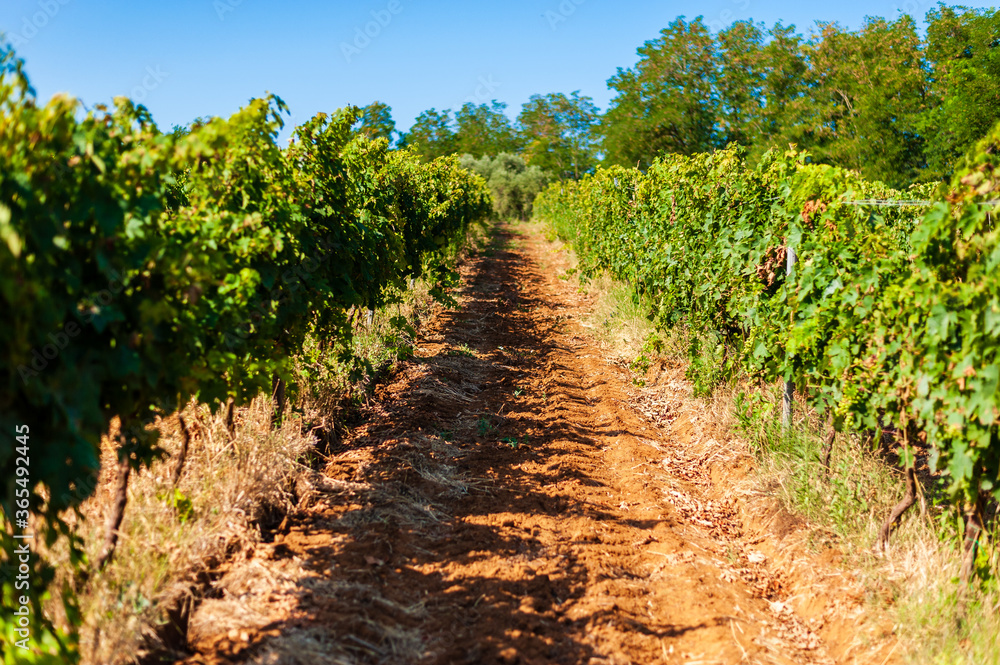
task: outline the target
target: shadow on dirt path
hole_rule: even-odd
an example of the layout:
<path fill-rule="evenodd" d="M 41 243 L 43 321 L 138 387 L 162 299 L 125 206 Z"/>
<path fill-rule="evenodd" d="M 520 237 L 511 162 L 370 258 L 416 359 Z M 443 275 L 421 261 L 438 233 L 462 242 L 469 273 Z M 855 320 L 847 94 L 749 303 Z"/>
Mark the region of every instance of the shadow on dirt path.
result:
<path fill-rule="evenodd" d="M 835 663 L 818 635 L 779 601 L 786 595 L 780 575 L 768 571 L 763 555 L 726 544 L 743 537 L 741 523 L 728 499 L 707 502 L 685 471 L 693 461 L 674 449 L 668 406 L 651 416 L 636 411 L 628 372 L 605 361 L 579 321 L 588 303 L 548 266 L 543 240 L 501 229 L 493 249 L 466 262 L 459 309 L 442 312 L 422 331 L 416 353 L 378 392 L 359 425 L 331 455 L 325 471 L 298 486 L 299 506 L 273 537 L 235 563 L 188 621 L 188 663 Z"/>

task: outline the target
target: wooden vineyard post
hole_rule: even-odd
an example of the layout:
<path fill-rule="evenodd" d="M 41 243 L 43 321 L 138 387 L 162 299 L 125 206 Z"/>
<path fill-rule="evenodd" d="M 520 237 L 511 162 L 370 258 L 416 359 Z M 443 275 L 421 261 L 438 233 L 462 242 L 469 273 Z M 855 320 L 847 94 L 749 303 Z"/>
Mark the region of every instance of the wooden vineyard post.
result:
<path fill-rule="evenodd" d="M 127 493 L 131 470 L 131 461 L 132 443 L 130 433 L 128 429 L 132 423 L 131 419 L 122 418 L 120 428 L 120 446 L 118 452 L 118 469 L 114 497 L 114 502 L 106 519 L 104 535 L 104 543 L 96 562 L 97 570 L 103 570 L 110 561 L 114 555 L 119 538 L 119 534 L 128 498 Z"/>
<path fill-rule="evenodd" d="M 792 414 L 792 402 L 794 394 L 794 382 L 790 379 L 785 381 L 782 404 L 782 429 L 787 431 L 791 424 Z M 796 260 L 796 255 L 794 249 L 789 245 L 786 252 L 786 287 L 790 283 L 790 279 L 793 273 Z"/>
<path fill-rule="evenodd" d="M 190 432 L 182 415 L 178 413 L 178 419 L 182 440 L 182 445 L 178 455 L 174 471 L 172 477 L 172 485 L 176 488 L 180 480 L 185 462 L 189 451 L 191 440 Z"/>

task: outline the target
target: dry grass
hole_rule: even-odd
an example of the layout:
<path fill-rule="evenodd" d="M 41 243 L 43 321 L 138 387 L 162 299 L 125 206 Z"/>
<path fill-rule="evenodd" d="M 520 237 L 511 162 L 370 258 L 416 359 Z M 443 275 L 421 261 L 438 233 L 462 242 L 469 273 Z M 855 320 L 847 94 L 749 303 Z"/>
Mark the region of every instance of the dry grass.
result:
<path fill-rule="evenodd" d="M 642 351 L 646 342 L 656 331 L 651 321 L 646 318 L 645 313 L 648 309 L 648 303 L 639 298 L 631 287 L 616 281 L 605 273 L 591 279 L 581 277 L 577 256 L 569 246 L 549 232 L 543 224 L 536 222 L 525 222 L 518 225 L 517 230 L 526 234 L 541 235 L 546 238 L 545 249 L 550 258 L 548 266 L 556 271 L 560 279 L 568 280 L 582 292 L 587 293 L 593 300 L 583 324 L 603 346 L 610 357 L 627 362 L 634 360 Z"/>
<path fill-rule="evenodd" d="M 278 547 L 293 549 L 276 558 L 266 545 L 257 549 L 251 558 L 239 558 L 215 584 L 216 595 L 201 603 L 193 616 L 189 639 L 200 651 L 212 651 L 223 645 L 254 643 L 248 663 L 413 663 L 425 658 L 428 647 L 418 628 L 432 618 L 418 593 L 412 603 L 400 604 L 385 597 L 383 582 L 377 577 L 342 568 L 348 579 L 326 572 L 327 564 L 310 558 L 296 537 L 283 537 Z M 351 435 L 359 437 L 357 446 L 336 456 L 333 467 L 343 474 L 345 462 L 351 466 L 350 482 L 313 474 L 298 483 L 307 486 L 298 508 L 316 504 L 328 537 L 324 537 L 322 561 L 337 560 L 345 566 L 358 554 L 357 541 L 345 531 L 423 532 L 441 525 L 447 518 L 443 500 L 468 494 L 473 487 L 483 487 L 487 482 L 470 478 L 453 463 L 469 452 L 445 443 L 440 435 L 411 431 L 396 436 L 367 439 L 365 424 Z M 409 367 L 401 380 L 409 385 L 404 399 L 411 399 L 421 390 L 439 396 L 447 394 L 424 365 Z M 288 625 L 288 618 L 305 614 L 324 618 L 309 626 Z M 339 609 L 330 612 L 322 598 L 353 604 L 355 611 Z M 284 535 L 304 533 L 299 522 Z M 385 402 L 371 404 L 371 412 L 383 411 Z M 381 565 L 377 557 L 366 557 L 366 565 Z M 329 623 L 335 623 L 338 630 L 330 632 Z M 447 365 L 455 360 L 438 357 Z M 305 596 L 316 600 L 304 604 Z"/>
<path fill-rule="evenodd" d="M 655 332 L 654 326 L 644 315 L 646 303 L 634 297 L 632 289 L 626 285 L 617 282 L 605 274 L 590 281 L 585 287 L 588 293 L 596 298 L 590 313 L 583 325 L 593 329 L 595 336 L 604 346 L 608 353 L 614 357 L 633 361 L 642 351 L 645 343 Z"/>
<path fill-rule="evenodd" d="M 236 436 L 230 441 L 223 413 L 212 415 L 206 408 L 192 405 L 184 411 L 194 435 L 183 475 L 175 489 L 171 478 L 181 437 L 176 416 L 159 423 L 168 457 L 133 477 L 129 490 L 129 500 L 116 555 L 103 572 L 95 574 L 79 596 L 85 623 L 81 631 L 81 652 L 85 662 L 106 663 L 141 654 L 143 648 L 157 647 L 157 627 L 172 608 L 180 608 L 199 592 L 199 580 L 213 573 L 227 557 L 260 539 L 261 530 L 273 525 L 294 504 L 293 483 L 302 466 L 301 461 L 315 446 L 316 439 L 303 431 L 300 418 L 288 418 L 276 429 L 270 428 L 271 399 L 262 397 L 237 412 Z M 79 527 L 93 562 L 101 542 L 104 514 L 112 503 L 115 449 L 106 439 L 102 452 L 102 480 L 98 494 L 84 504 L 83 513 L 88 519 Z"/>
<path fill-rule="evenodd" d="M 375 584 L 328 579 L 314 570 L 307 570 L 297 558 L 286 562 L 279 572 L 255 559 L 248 562 L 238 562 L 218 584 L 220 597 L 204 601 L 192 621 L 190 636 L 193 643 L 218 644 L 218 636 L 232 635 L 233 640 L 247 641 L 247 632 L 268 631 L 267 626 L 282 621 L 272 600 L 275 594 L 283 594 L 290 598 L 291 608 L 299 595 L 305 593 L 315 597 L 364 599 L 365 606 L 379 609 L 383 620 L 376 620 L 362 612 L 343 620 L 340 631 L 333 635 L 324 625 L 285 626 L 262 640 L 247 662 L 265 664 L 336 665 L 363 662 L 416 662 L 426 649 L 416 626 L 429 615 L 422 601 L 406 607 L 383 597 Z M 386 615 L 397 620 L 385 620 Z"/>
<path fill-rule="evenodd" d="M 176 487 L 171 482 L 182 438 L 177 414 L 157 422 L 165 457 L 132 476 L 117 551 L 109 565 L 76 590 L 84 623 L 80 630 L 80 650 L 83 663 L 137 663 L 152 650 L 168 652 L 180 645 L 162 643 L 184 637 L 166 628 L 179 616 L 185 615 L 201 600 L 239 552 L 250 549 L 312 490 L 325 482 L 311 467 L 327 437 L 334 436 L 344 409 L 363 402 L 376 376 L 390 370 L 396 359 L 407 356 L 414 342 L 411 332 L 389 323 L 393 317 L 403 317 L 415 328 L 439 307 L 429 295 L 430 285 L 418 279 L 396 302 L 376 312 L 356 331 L 354 353 L 367 361 L 369 371 L 357 376 L 357 366 L 343 366 L 312 341 L 300 360 L 301 391 L 282 418 L 271 424 L 275 403 L 271 396 L 262 396 L 236 412 L 234 437 L 227 430 L 224 411 L 213 415 L 206 407 L 191 403 L 182 413 L 193 437 L 183 473 Z M 75 520 L 75 532 L 84 539 L 89 560 L 95 562 L 102 540 L 104 519 L 112 504 L 116 451 L 110 438 L 102 442 L 102 470 L 97 492 L 82 505 L 83 521 Z M 310 651 L 308 636 L 303 636 L 302 649 L 293 659 L 277 653 L 262 653 L 258 662 L 353 663 L 348 654 L 331 653 L 318 643 Z M 490 230 L 481 226 L 471 230 L 466 244 L 452 249 L 455 259 L 484 245 Z M 64 542 L 45 554 L 60 570 L 60 578 L 68 581 L 71 570 Z M 58 627 L 67 625 L 57 593 L 45 606 Z M 457 485 L 455 480 L 423 470 L 440 483 Z M 435 519 L 424 510 L 412 519 Z M 403 635 L 397 641 L 413 639 Z"/>
<path fill-rule="evenodd" d="M 780 387 L 743 385 L 715 396 L 713 401 L 724 400 L 736 417 L 736 426 L 751 440 L 761 488 L 774 492 L 786 506 L 808 519 L 810 544 L 815 548 L 832 547 L 843 554 L 843 565 L 864 587 L 868 611 L 888 614 L 901 641 L 899 652 L 910 663 L 999 664 L 1000 658 L 1000 589 L 997 584 L 997 552 L 984 549 L 980 569 L 984 576 L 969 590 L 964 612 L 959 604 L 960 530 L 957 515 L 944 503 L 938 504 L 928 495 L 905 515 L 892 535 L 888 554 L 875 550 L 881 524 L 903 494 L 903 473 L 880 452 L 871 450 L 856 433 L 837 435 L 828 475 L 819 464 L 820 441 L 826 427 L 817 414 L 801 403 L 796 404 L 797 421 L 792 432 L 782 434 L 773 414 L 780 409 Z M 755 415 L 747 404 L 753 398 L 762 412 Z"/>
<path fill-rule="evenodd" d="M 890 619 L 899 644 L 894 653 L 906 662 L 1000 665 L 1000 600 L 998 552 L 982 554 L 983 580 L 968 593 L 966 612 L 960 610 L 957 581 L 960 564 L 958 520 L 953 514 L 928 503 L 910 510 L 893 534 L 889 555 L 878 555 L 873 548 L 883 519 L 903 494 L 902 472 L 865 447 L 857 434 L 838 434 L 828 477 L 818 461 L 825 425 L 820 416 L 797 399 L 793 429 L 784 434 L 779 425 L 781 386 L 759 385 L 741 377 L 719 383 L 710 347 L 700 362 L 692 365 L 687 356 L 689 335 L 682 329 L 669 334 L 658 333 L 645 315 L 648 310 L 630 287 L 605 276 L 581 281 L 575 273 L 576 260 L 569 248 L 549 235 L 552 265 L 593 299 L 592 315 L 583 325 L 592 329 L 613 362 L 644 372 L 649 360 L 666 367 L 669 375 L 665 388 L 676 393 L 670 418 L 687 417 L 694 423 L 711 423 L 699 436 L 724 440 L 728 455 L 753 457 L 753 471 L 734 493 L 774 498 L 804 520 L 795 537 L 808 551 L 839 551 L 842 591 L 856 594 L 861 589 L 865 614 Z M 636 403 L 654 421 L 668 410 L 645 392 Z M 854 663 L 867 646 L 861 638 L 849 651 Z M 694 397 L 700 386 L 713 386 L 710 394 Z M 644 378 L 636 377 L 636 384 L 644 385 Z"/>

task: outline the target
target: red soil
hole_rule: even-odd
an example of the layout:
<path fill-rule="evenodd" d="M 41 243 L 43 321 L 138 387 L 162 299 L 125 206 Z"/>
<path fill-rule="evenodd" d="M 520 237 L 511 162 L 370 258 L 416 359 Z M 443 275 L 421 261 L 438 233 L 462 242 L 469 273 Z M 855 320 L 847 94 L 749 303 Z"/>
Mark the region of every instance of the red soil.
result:
<path fill-rule="evenodd" d="M 648 374 L 650 388 L 637 388 L 629 371 L 604 359 L 602 349 L 579 323 L 591 303 L 557 275 L 559 259 L 540 238 L 501 233 L 516 244 L 466 262 L 459 309 L 439 313 L 422 332 L 415 354 L 377 391 L 364 420 L 333 453 L 324 472 L 299 485 L 299 509 L 285 521 L 274 538 L 232 564 L 215 593 L 193 613 L 188 629 L 189 663 L 778 663 L 889 662 L 896 639 L 865 618 L 849 581 L 823 556 L 811 554 L 796 537 L 798 520 L 744 489 L 750 459 L 692 400 L 678 370 L 656 367 Z"/>

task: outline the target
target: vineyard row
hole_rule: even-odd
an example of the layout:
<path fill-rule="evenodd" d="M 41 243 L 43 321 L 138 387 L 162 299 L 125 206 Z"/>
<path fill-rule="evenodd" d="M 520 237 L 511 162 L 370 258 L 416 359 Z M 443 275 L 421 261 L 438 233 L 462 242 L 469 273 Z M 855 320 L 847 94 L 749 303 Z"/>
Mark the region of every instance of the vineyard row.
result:
<path fill-rule="evenodd" d="M 645 172 L 615 166 L 573 183 L 555 183 L 537 197 L 534 212 L 577 250 L 584 273 L 606 272 L 631 284 L 653 304 L 650 314 L 662 328 L 692 331 L 692 363 L 704 363 L 704 340 L 713 340 L 724 350 L 712 371 L 717 378 L 738 369 L 767 381 L 792 380 L 809 404 L 828 417 L 831 431 L 895 432 L 902 445 L 909 497 L 914 494 L 914 452 L 926 450 L 931 467 L 944 473 L 946 498 L 965 515 L 967 565 L 980 535 L 984 507 L 991 496 L 1000 498 L 1000 235 L 994 222 L 1000 190 L 1000 125 L 956 166 L 951 182 L 897 191 L 842 168 L 810 164 L 805 153 L 768 152 L 757 165 L 748 163 L 739 147 L 691 156 L 662 156 Z M 926 205 L 857 205 L 858 201 L 913 201 L 929 201 Z M 793 270 L 785 271 L 789 248 L 799 257 Z M 883 546 L 891 525 L 883 526 Z"/>
<path fill-rule="evenodd" d="M 287 108 L 275 95 L 253 101 L 228 119 L 212 118 L 171 133 L 160 132 L 146 110 L 124 99 L 84 114 L 76 100 L 61 95 L 39 104 L 18 59 L 10 52 L 0 55 L 0 305 L 6 317 L 0 332 L 0 467 L 13 468 L 17 433 L 31 428 L 30 480 L 5 473 L 0 492 L 9 519 L 18 500 L 46 522 L 48 538 L 73 533 L 59 516 L 77 507 L 94 489 L 102 437 L 115 417 L 120 418 L 120 476 L 158 456 L 157 431 L 144 424 L 195 399 L 214 407 L 242 403 L 293 378 L 292 362 L 310 336 L 331 354 L 349 355 L 355 313 L 384 305 L 420 274 L 439 281 L 448 271 L 441 251 L 492 210 L 484 180 L 460 168 L 456 157 L 423 163 L 408 151 L 389 151 L 385 139 L 369 140 L 352 129 L 360 115 L 356 107 L 319 115 L 295 128 L 287 148 L 276 143 Z M 3 580 L 3 608 L 15 607 L 13 580 Z M 2 542 L 10 558 L 14 542 L 5 529 Z"/>

